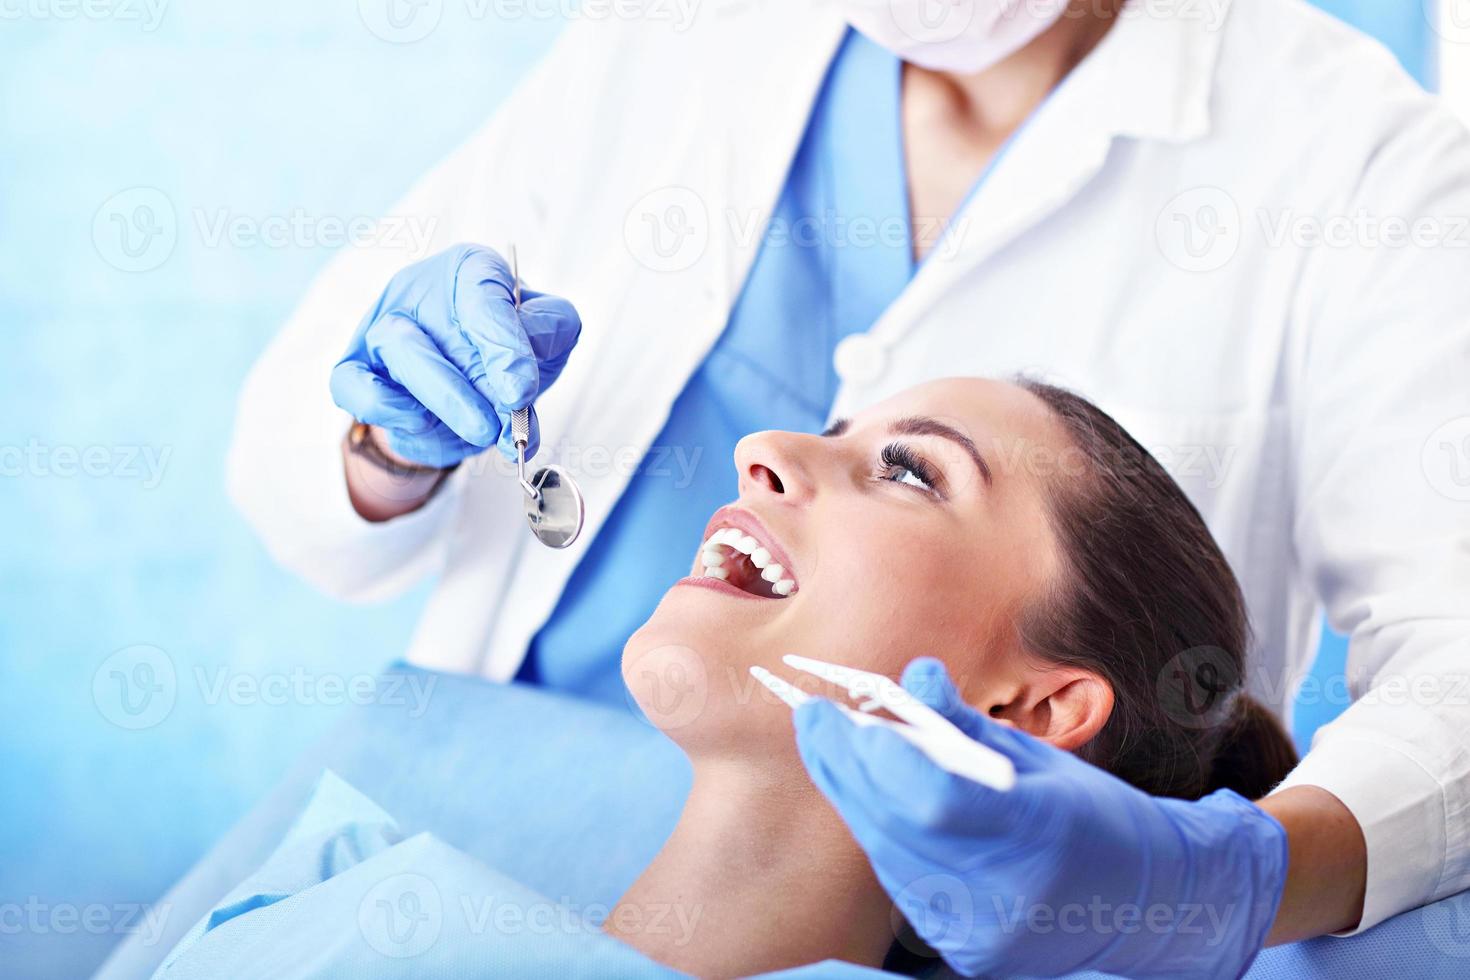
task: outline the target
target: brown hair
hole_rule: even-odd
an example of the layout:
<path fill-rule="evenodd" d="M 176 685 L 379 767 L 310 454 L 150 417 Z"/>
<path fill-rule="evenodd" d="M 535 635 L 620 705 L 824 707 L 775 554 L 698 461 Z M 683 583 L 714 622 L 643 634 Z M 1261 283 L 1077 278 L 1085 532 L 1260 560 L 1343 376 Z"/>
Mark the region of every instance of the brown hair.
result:
<path fill-rule="evenodd" d="M 1083 666 L 1103 676 L 1114 689 L 1114 708 L 1106 725 L 1078 754 L 1151 794 L 1193 799 L 1224 787 L 1253 800 L 1267 794 L 1297 762 L 1295 749 L 1279 722 L 1244 690 L 1250 631 L 1240 585 L 1197 509 L 1159 463 L 1110 416 L 1076 393 L 1023 377 L 1016 382 L 1047 405 L 1067 433 L 1076 452 L 1051 480 L 1049 515 L 1061 546 L 1062 570 L 1054 587 L 1022 614 L 1020 632 L 1024 648 L 1047 661 Z"/>

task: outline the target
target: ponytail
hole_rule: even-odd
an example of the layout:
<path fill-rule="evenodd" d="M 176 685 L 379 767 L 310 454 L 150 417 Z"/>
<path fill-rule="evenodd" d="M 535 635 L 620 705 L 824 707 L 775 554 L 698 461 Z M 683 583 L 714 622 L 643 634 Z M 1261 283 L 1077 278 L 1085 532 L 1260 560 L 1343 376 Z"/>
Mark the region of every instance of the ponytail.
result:
<path fill-rule="evenodd" d="M 1227 787 L 1249 800 L 1261 799 L 1279 784 L 1298 762 L 1296 749 L 1280 722 L 1266 707 L 1243 692 L 1236 698 L 1233 712 L 1210 769 L 1207 792 Z"/>

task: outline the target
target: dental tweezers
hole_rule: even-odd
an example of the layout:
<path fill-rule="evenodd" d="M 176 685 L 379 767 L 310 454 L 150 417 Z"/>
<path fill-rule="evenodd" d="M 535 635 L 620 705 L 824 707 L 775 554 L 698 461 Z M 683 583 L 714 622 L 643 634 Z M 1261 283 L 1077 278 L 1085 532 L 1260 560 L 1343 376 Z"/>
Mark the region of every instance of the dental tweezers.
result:
<path fill-rule="evenodd" d="M 797 655 L 785 655 L 782 660 L 786 665 L 843 688 L 859 703 L 857 709 L 840 703 L 836 706 L 855 724 L 862 726 L 883 726 L 893 731 L 922 751 L 937 765 L 949 772 L 999 791 L 1007 791 L 1016 784 L 1015 767 L 1008 757 L 968 736 L 946 718 L 885 676 Z M 813 697 L 760 666 L 750 666 L 750 673 L 794 710 Z M 901 720 L 893 721 L 873 714 L 880 709 L 886 710 Z"/>

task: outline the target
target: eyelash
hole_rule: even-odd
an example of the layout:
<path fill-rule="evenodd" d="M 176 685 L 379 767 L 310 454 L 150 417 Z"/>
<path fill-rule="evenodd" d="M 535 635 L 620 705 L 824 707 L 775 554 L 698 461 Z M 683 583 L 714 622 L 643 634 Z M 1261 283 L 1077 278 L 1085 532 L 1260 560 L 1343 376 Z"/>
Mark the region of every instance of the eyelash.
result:
<path fill-rule="evenodd" d="M 897 483 L 936 497 L 942 496 L 939 490 L 939 477 L 933 466 L 919 456 L 909 447 L 900 443 L 892 443 L 884 447 L 880 454 L 879 480 Z M 894 474 L 899 471 L 907 471 L 925 485 L 917 488 L 912 483 L 904 483 L 894 478 Z"/>

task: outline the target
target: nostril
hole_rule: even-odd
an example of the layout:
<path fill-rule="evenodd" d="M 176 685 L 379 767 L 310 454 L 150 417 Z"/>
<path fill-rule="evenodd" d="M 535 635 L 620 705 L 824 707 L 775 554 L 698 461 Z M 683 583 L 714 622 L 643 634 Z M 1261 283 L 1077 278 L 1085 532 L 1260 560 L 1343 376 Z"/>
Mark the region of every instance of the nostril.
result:
<path fill-rule="evenodd" d="M 752 464 L 749 469 L 751 478 L 758 484 L 776 493 L 785 493 L 784 486 L 778 475 L 771 469 L 761 464 Z"/>

